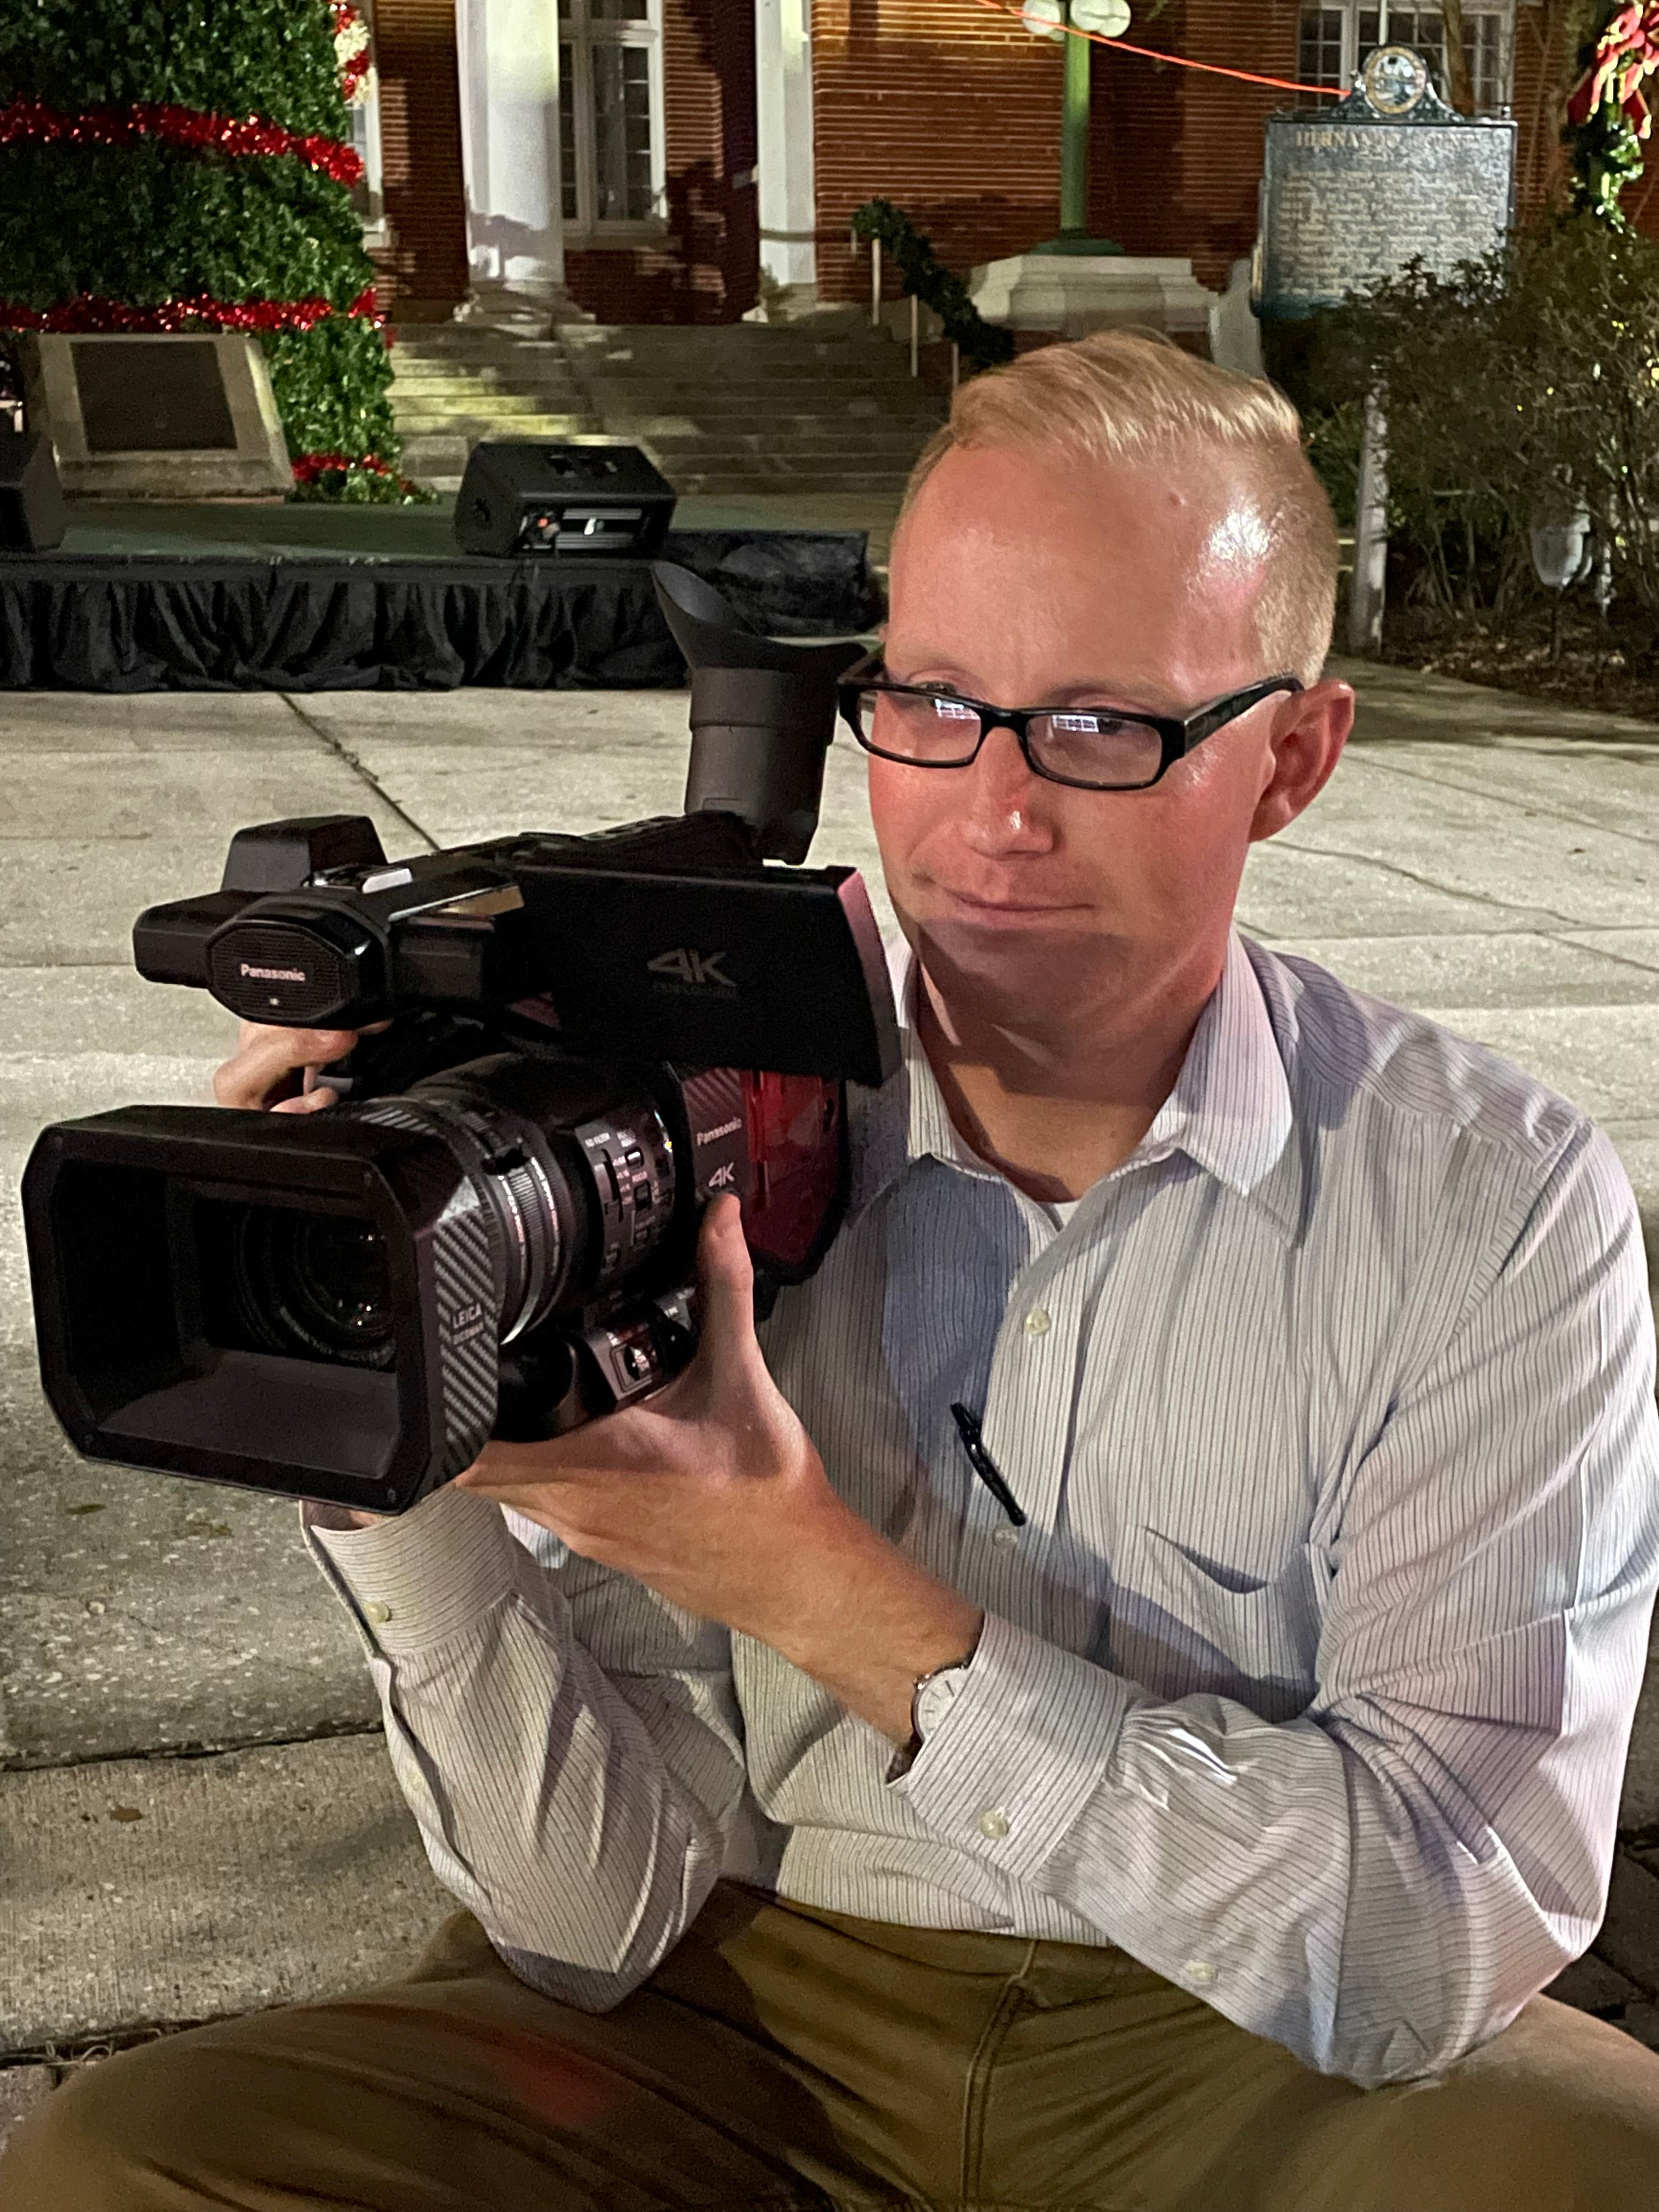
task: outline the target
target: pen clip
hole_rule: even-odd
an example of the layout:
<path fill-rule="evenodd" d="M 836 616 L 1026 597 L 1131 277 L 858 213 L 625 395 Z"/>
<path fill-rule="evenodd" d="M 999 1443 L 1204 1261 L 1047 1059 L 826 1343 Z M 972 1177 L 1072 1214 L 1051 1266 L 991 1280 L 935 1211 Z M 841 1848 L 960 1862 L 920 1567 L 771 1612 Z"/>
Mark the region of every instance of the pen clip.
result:
<path fill-rule="evenodd" d="M 964 1404 L 953 1401 L 951 1410 L 971 1468 L 1001 1505 L 1014 1526 L 1025 1525 L 1027 1517 L 985 1448 L 979 1420 Z"/>

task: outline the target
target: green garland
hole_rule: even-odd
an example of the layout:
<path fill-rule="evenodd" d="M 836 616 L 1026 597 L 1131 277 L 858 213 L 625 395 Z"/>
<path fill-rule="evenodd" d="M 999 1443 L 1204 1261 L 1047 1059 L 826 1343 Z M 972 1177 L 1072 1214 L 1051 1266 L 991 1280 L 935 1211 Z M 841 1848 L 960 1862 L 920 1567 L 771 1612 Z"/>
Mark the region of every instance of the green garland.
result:
<path fill-rule="evenodd" d="M 140 308 L 204 294 L 229 302 L 325 299 L 337 311 L 309 330 L 260 335 L 290 454 L 328 453 L 386 465 L 331 470 L 294 497 L 394 502 L 428 497 L 397 473 L 401 451 L 388 398 L 392 374 L 384 333 L 371 319 L 344 313 L 376 280 L 349 191 L 296 159 L 199 153 L 152 138 L 125 146 L 19 142 L 0 150 L 0 299 L 42 312 L 79 297 L 105 298 Z M 348 139 L 350 127 L 334 64 L 332 21 L 327 0 L 0 0 L 0 100 L 36 97 L 66 113 L 137 102 L 168 103 L 239 118 L 255 114 L 294 130 Z"/>
<path fill-rule="evenodd" d="M 878 197 L 858 207 L 850 220 L 854 236 L 866 240 L 878 240 L 896 261 L 905 293 L 914 295 L 940 317 L 945 336 L 959 346 L 963 357 L 977 369 L 990 368 L 1012 359 L 1017 347 L 1012 331 L 985 321 L 975 306 L 962 279 L 939 260 L 929 239 L 891 202 Z"/>
<path fill-rule="evenodd" d="M 1645 150 L 1634 122 L 1612 91 L 1583 121 L 1565 120 L 1560 139 L 1568 156 L 1568 203 L 1572 214 L 1589 214 L 1616 232 L 1628 232 L 1632 227 L 1620 201 L 1626 187 L 1644 173 Z M 1577 33 L 1577 64 L 1581 79 L 1597 67 L 1601 40 L 1623 10 L 1624 0 L 1592 0 L 1571 10 L 1568 35 Z"/>

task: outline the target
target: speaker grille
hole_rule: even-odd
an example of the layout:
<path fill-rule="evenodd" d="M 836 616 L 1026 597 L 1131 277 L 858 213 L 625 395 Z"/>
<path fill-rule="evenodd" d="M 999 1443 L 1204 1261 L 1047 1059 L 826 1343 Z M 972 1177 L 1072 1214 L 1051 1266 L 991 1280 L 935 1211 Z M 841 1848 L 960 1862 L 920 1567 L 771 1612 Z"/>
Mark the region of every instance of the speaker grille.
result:
<path fill-rule="evenodd" d="M 296 927 L 252 923 L 222 931 L 210 949 L 208 981 L 211 994 L 222 1005 L 251 1018 L 269 1020 L 275 1015 L 300 1027 L 321 1024 L 356 997 L 356 980 L 350 964 L 332 947 Z"/>

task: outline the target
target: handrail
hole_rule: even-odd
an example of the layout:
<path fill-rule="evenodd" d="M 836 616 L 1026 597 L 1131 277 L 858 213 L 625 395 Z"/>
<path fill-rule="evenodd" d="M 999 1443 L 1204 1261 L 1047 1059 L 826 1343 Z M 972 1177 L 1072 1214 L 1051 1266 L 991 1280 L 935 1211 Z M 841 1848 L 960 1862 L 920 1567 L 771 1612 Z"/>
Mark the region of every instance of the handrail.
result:
<path fill-rule="evenodd" d="M 854 211 L 850 221 L 854 240 L 869 240 L 878 253 L 884 246 L 894 257 L 904 292 L 921 301 L 939 317 L 945 335 L 974 368 L 988 369 L 1012 358 L 1016 349 L 1012 331 L 986 321 L 973 303 L 963 280 L 938 259 L 930 240 L 898 207 L 884 198 L 872 198 Z"/>

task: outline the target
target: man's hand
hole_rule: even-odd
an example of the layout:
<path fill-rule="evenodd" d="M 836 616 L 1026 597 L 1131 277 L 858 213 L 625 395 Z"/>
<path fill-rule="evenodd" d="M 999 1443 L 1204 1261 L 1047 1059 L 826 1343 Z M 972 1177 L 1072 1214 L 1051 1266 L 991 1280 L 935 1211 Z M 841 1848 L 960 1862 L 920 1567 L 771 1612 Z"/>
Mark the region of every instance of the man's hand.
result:
<path fill-rule="evenodd" d="M 280 1028 L 244 1021 L 240 1027 L 237 1051 L 216 1071 L 213 1085 L 215 1100 L 223 1107 L 294 1113 L 314 1112 L 335 1103 L 337 1094 L 325 1084 L 305 1091 L 301 1087 L 302 1071 L 325 1066 L 347 1054 L 357 1042 L 358 1032 Z"/>
<path fill-rule="evenodd" d="M 493 1498 L 549 1528 L 578 1555 L 623 1571 L 692 1613 L 771 1644 L 897 1743 L 908 1740 L 910 1691 L 917 1676 L 971 1653 L 983 1613 L 887 1543 L 831 1488 L 811 1440 L 771 1378 L 754 1331 L 751 1268 L 736 1199 L 721 1196 L 708 1207 L 697 1249 L 702 1323 L 696 1357 L 674 1381 L 647 1400 L 545 1443 L 491 1443 L 457 1485 Z"/>

